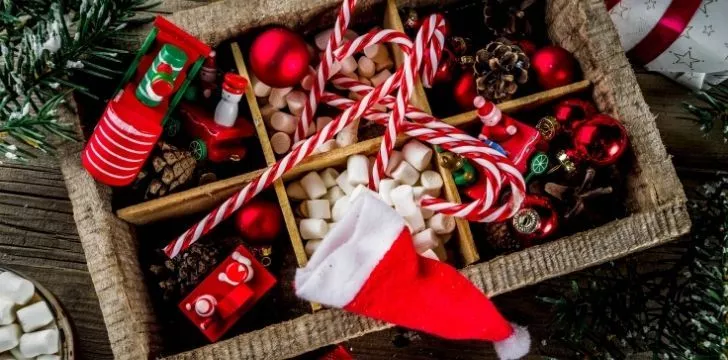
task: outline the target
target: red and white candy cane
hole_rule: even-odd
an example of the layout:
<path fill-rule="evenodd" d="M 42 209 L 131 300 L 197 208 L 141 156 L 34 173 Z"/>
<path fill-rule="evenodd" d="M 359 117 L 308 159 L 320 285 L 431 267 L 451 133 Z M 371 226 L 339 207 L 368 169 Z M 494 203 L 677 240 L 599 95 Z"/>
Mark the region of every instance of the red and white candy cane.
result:
<path fill-rule="evenodd" d="M 294 134 L 294 143 L 300 141 L 305 135 L 310 126 L 317 108 L 320 96 L 324 90 L 326 82 L 330 76 L 331 66 L 334 62 L 333 55 L 333 51 L 341 45 L 345 31 L 348 27 L 351 18 L 351 14 L 356 6 L 356 0 L 344 0 L 336 19 L 335 24 L 331 32 L 325 49 L 323 58 L 317 69 L 311 91 L 309 93 L 308 102 L 304 109 L 300 120 Z"/>
<path fill-rule="evenodd" d="M 429 28 L 421 29 L 414 45 L 404 34 L 391 30 L 371 32 L 339 47 L 333 53 L 335 57 L 321 60 L 329 63 L 319 69 L 330 68 L 334 61 L 339 61 L 360 51 L 367 46 L 386 42 L 396 44 L 406 54 L 414 54 L 414 58 L 406 56 L 405 66 L 400 68 L 380 85 L 370 90 L 357 101 L 353 101 L 330 123 L 283 158 L 206 216 L 202 220 L 164 248 L 165 253 L 170 257 L 174 257 L 236 211 L 244 204 L 308 156 L 317 148 L 355 120 L 365 115 L 383 123 L 387 117 L 386 124 L 394 129 L 390 137 L 394 139 L 399 128 L 407 133 L 472 159 L 477 165 L 486 169 L 486 193 L 483 198 L 468 204 L 457 204 L 434 198 L 423 199 L 421 203 L 428 208 L 447 214 L 464 217 L 473 221 L 498 221 L 512 215 L 518 209 L 525 193 L 525 186 L 521 176 L 508 159 L 461 131 L 439 121 L 407 104 L 415 79 L 415 72 L 422 60 L 424 52 L 428 51 L 429 57 L 425 58 L 425 70 L 430 74 L 436 67 L 436 61 L 430 54 L 440 54 L 442 36 L 436 25 L 443 24 L 441 19 L 434 17 L 428 20 Z M 492 210 L 501 186 L 508 182 L 512 188 L 511 200 Z M 371 109 L 380 102 L 389 104 L 398 114 L 392 115 L 375 113 Z M 399 84 L 400 90 L 393 102 L 389 95 Z M 350 3 L 345 1 L 343 11 L 351 11 L 354 0 Z M 408 112 L 413 122 L 401 121 Z M 380 168 L 387 160 L 381 161 L 382 152 L 378 159 Z M 393 145 L 393 140 L 391 144 L 383 148 L 385 154 Z M 339 34 L 343 33 L 346 28 L 341 28 Z"/>

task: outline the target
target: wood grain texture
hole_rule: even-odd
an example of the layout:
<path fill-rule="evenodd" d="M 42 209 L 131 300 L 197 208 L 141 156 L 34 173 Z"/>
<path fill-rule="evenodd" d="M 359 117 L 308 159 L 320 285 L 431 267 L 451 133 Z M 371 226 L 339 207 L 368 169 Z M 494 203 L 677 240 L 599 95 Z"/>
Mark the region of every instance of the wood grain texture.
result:
<path fill-rule="evenodd" d="M 16 270 L 40 282 L 57 297 L 70 316 L 75 328 L 77 359 L 107 359 L 112 357 L 106 330 L 97 299 L 85 262 L 85 258 L 76 229 L 71 206 L 59 168 L 53 160 L 44 159 L 28 165 L 0 164 L 0 265 Z"/>

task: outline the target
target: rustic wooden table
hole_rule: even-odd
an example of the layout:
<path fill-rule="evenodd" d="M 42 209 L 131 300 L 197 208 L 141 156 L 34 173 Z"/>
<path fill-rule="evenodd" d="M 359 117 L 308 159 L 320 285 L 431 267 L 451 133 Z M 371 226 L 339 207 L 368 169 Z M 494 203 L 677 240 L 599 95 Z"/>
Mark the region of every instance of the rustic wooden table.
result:
<path fill-rule="evenodd" d="M 53 159 L 41 159 L 26 165 L 0 164 L 0 265 L 11 267 L 40 281 L 56 294 L 74 321 L 77 338 L 77 358 L 100 360 L 112 357 L 106 330 L 92 283 L 86 268 L 84 255 L 75 226 L 72 209 L 58 165 Z M 685 119 L 680 102 L 692 98 L 685 89 L 657 75 L 638 73 L 638 79 L 648 103 L 658 116 L 657 123 L 665 143 L 682 178 L 686 180 L 695 174 L 728 167 L 728 145 L 723 144 L 715 133 L 706 138 L 702 138 L 695 124 Z M 349 344 L 359 358 L 396 358 L 409 359 L 442 358 L 493 358 L 490 345 L 472 342 L 448 342 L 425 336 L 400 333 L 396 330 L 388 330 L 353 340 Z M 499 297 L 495 300 L 515 319 L 532 319 L 541 317 L 545 309 L 534 301 L 529 288 Z"/>

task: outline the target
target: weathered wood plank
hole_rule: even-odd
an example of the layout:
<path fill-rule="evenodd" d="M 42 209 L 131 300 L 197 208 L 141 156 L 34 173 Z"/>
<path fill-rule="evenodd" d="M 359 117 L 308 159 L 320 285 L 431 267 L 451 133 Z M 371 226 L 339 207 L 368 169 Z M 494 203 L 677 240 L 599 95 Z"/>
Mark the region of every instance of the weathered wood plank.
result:
<path fill-rule="evenodd" d="M 54 162 L 44 159 L 30 165 L 0 164 L 0 264 L 21 272 L 37 280 L 55 294 L 69 314 L 73 322 L 78 343 L 76 348 L 78 359 L 111 359 L 111 353 L 106 330 L 92 283 L 86 267 L 85 258 L 76 229 L 71 207 L 59 168 Z"/>

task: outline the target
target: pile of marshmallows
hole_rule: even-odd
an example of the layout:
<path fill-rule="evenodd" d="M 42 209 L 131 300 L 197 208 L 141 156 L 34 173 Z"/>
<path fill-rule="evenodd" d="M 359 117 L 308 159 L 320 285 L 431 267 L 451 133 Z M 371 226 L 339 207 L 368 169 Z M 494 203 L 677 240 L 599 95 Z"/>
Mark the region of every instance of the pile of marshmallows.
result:
<path fill-rule="evenodd" d="M 13 273 L 3 271 L 0 275 L 0 360 L 13 359 L 25 359 L 32 358 L 40 360 L 59 360 L 60 356 L 55 354 L 59 351 L 59 333 L 54 321 L 54 317 L 46 302 L 42 300 L 33 302 L 35 291 L 33 283 Z"/>
<path fill-rule="evenodd" d="M 411 140 L 399 151 L 393 152 L 386 174 L 389 178 L 381 179 L 379 187 L 378 197 L 397 211 L 404 219 L 413 236 L 414 245 L 418 253 L 434 259 L 446 260 L 446 255 L 441 245 L 449 240 L 456 226 L 455 219 L 449 216 L 433 212 L 418 206 L 421 195 L 439 196 L 443 187 L 443 180 L 439 173 L 430 169 L 433 155 L 432 148 L 416 140 Z M 301 237 L 306 241 L 305 246 L 306 253 L 311 256 L 329 230 L 335 226 L 336 222 L 342 219 L 353 199 L 364 191 L 368 191 L 369 173 L 374 160 L 362 155 L 353 155 L 347 158 L 346 170 L 340 173 L 336 169 L 328 168 L 320 172 L 310 172 L 297 181 L 291 182 L 286 189 L 288 196 L 292 199 L 301 201 L 296 213 L 301 217 L 298 224 Z"/>
<path fill-rule="evenodd" d="M 251 80 L 256 97 L 261 104 L 265 104 L 261 109 L 261 114 L 266 125 L 273 132 L 269 139 L 275 154 L 282 155 L 288 153 L 293 146 L 292 142 L 294 133 L 308 98 L 307 92 L 311 89 L 314 81 L 314 71 L 312 67 L 309 74 L 302 79 L 300 87 L 272 88 L 253 76 Z M 331 70 L 333 74 L 339 73 L 357 80 L 365 84 L 376 87 L 390 77 L 394 64 L 387 48 L 381 44 L 375 44 L 364 49 L 364 54 L 356 58 L 352 56 L 334 64 Z M 354 122 L 337 134 L 336 138 L 329 140 L 316 149 L 317 152 L 325 152 L 335 148 L 344 147 L 357 142 L 358 122 Z M 320 116 L 313 121 L 305 136 L 308 137 L 319 131 L 333 119 L 327 116 Z M 319 52 L 324 52 L 331 30 L 327 30 L 315 36 L 315 43 Z M 344 37 L 349 40 L 355 39 L 359 35 L 348 29 Z M 354 100 L 358 100 L 360 96 L 353 92 L 348 95 Z M 317 51 L 310 47 L 312 54 Z"/>

